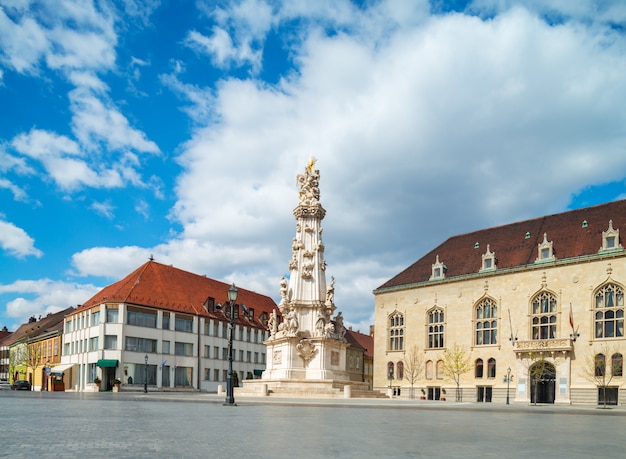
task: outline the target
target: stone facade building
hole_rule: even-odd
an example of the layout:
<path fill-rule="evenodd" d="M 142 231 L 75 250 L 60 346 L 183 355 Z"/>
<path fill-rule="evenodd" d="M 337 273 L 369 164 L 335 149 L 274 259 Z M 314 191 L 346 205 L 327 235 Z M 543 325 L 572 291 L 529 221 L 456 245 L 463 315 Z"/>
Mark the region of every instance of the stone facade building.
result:
<path fill-rule="evenodd" d="M 491 402 L 529 402 L 571 404 L 622 403 L 623 357 L 626 347 L 624 332 L 624 290 L 626 283 L 626 256 L 620 234 L 626 230 L 626 200 L 453 236 L 375 290 L 375 356 L 374 389 L 391 389 L 401 396 L 409 393 L 406 372 L 408 355 L 415 350 L 420 373 L 416 386 L 430 399 L 454 399 L 456 395 L 464 401 Z M 470 365 L 459 372 L 458 390 L 449 370 L 451 366 L 445 355 L 458 350 Z"/>

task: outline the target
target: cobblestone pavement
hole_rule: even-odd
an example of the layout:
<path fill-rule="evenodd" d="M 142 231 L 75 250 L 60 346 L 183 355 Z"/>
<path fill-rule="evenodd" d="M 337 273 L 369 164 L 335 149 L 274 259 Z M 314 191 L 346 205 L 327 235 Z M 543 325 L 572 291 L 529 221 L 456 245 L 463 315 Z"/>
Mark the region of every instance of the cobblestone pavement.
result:
<path fill-rule="evenodd" d="M 362 458 L 510 458 L 565 457 L 569 459 L 593 457 L 624 457 L 624 443 L 622 435 L 626 428 L 626 410 L 620 407 L 610 410 L 551 406 L 545 407 L 395 400 L 239 398 L 236 407 L 223 406 L 223 398 L 213 394 L 51 393 L 2 391 L 0 395 L 0 457 L 25 458 Z"/>

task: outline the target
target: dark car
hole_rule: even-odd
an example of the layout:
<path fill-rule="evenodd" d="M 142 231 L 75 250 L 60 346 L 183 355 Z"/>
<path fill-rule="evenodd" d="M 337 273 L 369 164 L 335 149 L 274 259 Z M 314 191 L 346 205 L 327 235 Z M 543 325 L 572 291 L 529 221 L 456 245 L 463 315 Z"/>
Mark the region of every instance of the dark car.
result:
<path fill-rule="evenodd" d="M 29 381 L 25 380 L 17 380 L 11 385 L 12 390 L 31 390 L 31 384 Z"/>

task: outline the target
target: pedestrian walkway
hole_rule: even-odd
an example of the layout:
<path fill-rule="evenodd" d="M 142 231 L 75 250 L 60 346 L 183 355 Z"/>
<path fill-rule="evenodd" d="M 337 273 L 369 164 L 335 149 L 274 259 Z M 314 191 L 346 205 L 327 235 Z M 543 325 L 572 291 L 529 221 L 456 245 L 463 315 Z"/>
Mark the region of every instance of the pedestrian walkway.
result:
<path fill-rule="evenodd" d="M 502 458 L 566 457 L 573 459 L 593 456 L 623 457 L 623 443 L 619 433 L 626 428 L 625 410 L 621 407 L 610 410 L 574 407 L 501 405 L 400 400 L 354 399 L 282 399 L 270 397 L 243 397 L 236 400 L 238 406 L 223 406 L 224 397 L 205 393 L 50 393 L 5 391 L 0 394 L 3 422 L 0 431 L 0 457 L 22 458 L 43 457 L 82 458 L 297 458 L 443 458 Z"/>

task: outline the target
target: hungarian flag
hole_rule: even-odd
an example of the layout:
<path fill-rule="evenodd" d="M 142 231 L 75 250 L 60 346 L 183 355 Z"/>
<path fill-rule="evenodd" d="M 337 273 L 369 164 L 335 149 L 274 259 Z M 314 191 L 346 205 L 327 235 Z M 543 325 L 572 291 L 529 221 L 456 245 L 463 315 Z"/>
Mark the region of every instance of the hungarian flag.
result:
<path fill-rule="evenodd" d="M 572 329 L 573 331 L 574 329 L 574 324 L 573 317 L 572 306 L 570 302 L 569 322 Z"/>

